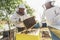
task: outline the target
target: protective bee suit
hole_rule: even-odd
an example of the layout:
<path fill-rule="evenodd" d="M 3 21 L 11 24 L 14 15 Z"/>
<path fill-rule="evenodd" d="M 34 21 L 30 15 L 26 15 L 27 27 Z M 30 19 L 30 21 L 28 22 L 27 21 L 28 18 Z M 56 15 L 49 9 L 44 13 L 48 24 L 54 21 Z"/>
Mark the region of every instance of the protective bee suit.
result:
<path fill-rule="evenodd" d="M 43 16 L 42 14 L 43 21 L 46 20 L 47 24 L 50 26 L 60 30 L 60 8 L 58 7 L 54 7 L 56 6 L 52 7 L 44 11 Z M 52 1 L 48 1 L 46 2 L 50 2 Z"/>
<path fill-rule="evenodd" d="M 21 15 L 17 14 L 20 7 L 21 8 L 25 9 L 25 6 L 22 4 L 20 5 L 19 6 L 11 17 L 10 20 L 11 18 L 11 22 L 13 22 L 16 27 L 23 27 L 25 26 L 21 26 L 20 23 L 22 22 L 29 17 L 30 16 L 28 16 L 26 11 L 24 11 L 24 15 L 20 16 Z"/>

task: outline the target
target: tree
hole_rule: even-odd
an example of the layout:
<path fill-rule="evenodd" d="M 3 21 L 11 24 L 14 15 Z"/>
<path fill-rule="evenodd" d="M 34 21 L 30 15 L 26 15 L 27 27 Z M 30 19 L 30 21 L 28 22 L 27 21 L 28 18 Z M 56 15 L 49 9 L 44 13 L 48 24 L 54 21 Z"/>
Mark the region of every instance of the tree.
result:
<path fill-rule="evenodd" d="M 9 31 L 10 29 L 10 23 L 8 15 L 11 14 L 13 13 L 11 12 L 14 12 L 16 7 L 22 3 L 24 2 L 21 0 L 0 0 L 0 10 L 5 11 L 6 11 L 5 15 L 6 13 L 5 17 L 4 17 L 4 15 L 3 16 L 4 13 L 3 11 L 3 14 L 1 13 L 0 12 L 0 17 L 3 17 L 2 20 L 6 20 L 9 27 Z M 34 12 L 33 11 L 29 6 L 25 4 L 25 5 L 27 9 L 27 13 L 31 14 L 30 15 Z"/>
<path fill-rule="evenodd" d="M 5 9 L 8 13 L 9 14 L 10 14 L 15 11 L 15 8 L 22 3 L 25 3 L 21 0 L 0 0 L 0 9 L 4 10 Z M 27 13 L 32 14 L 33 12 L 33 11 L 29 6 L 25 4 L 25 5 L 27 9 Z"/>
<path fill-rule="evenodd" d="M 0 9 L 4 9 L 3 10 L 5 9 L 10 15 L 12 11 L 13 12 L 18 5 L 24 2 L 21 1 L 23 0 L 0 0 Z"/>
<path fill-rule="evenodd" d="M 29 5 L 25 4 L 27 11 L 28 15 L 29 13 L 31 17 L 32 15 L 32 14 L 35 10 L 34 9 L 29 7 Z"/>

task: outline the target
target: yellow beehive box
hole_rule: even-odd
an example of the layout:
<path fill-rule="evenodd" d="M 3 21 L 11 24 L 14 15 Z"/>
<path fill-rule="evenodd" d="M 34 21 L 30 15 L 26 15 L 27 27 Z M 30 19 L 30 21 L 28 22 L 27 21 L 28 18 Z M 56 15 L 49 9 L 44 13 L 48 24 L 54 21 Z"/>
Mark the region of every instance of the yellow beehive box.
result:
<path fill-rule="evenodd" d="M 39 30 L 26 34 L 22 34 L 18 33 L 16 35 L 16 40 L 40 40 L 40 37 Z"/>

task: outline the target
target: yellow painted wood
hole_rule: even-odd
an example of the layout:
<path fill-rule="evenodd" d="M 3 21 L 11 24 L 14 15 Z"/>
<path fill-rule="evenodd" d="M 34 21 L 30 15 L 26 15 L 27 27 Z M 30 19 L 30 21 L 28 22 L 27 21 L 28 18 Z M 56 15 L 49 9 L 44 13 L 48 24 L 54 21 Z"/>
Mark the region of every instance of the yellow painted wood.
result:
<path fill-rule="evenodd" d="M 40 30 L 40 31 L 38 35 L 34 35 L 26 34 L 21 34 L 17 33 L 16 36 L 16 40 L 52 40 L 52 38 L 42 38 L 42 33 L 40 32 L 45 31 L 49 31 L 49 29 L 47 28 L 43 28 L 41 29 Z"/>
<path fill-rule="evenodd" d="M 39 35 L 35 35 L 27 34 L 21 34 L 17 33 L 16 36 L 16 40 L 40 40 L 40 33 L 37 34 Z"/>
<path fill-rule="evenodd" d="M 16 36 L 16 40 L 39 40 L 40 39 L 39 36 L 32 35 L 22 34 L 17 34 Z"/>
<path fill-rule="evenodd" d="M 60 30 L 53 28 L 50 27 L 50 29 L 54 34 L 60 38 Z"/>

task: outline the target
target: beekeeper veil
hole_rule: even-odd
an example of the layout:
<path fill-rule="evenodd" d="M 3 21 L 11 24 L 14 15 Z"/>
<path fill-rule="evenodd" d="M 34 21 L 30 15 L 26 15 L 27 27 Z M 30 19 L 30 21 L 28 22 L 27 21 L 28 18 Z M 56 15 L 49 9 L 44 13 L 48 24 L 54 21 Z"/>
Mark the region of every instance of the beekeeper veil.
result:
<path fill-rule="evenodd" d="M 51 5 L 54 5 L 55 1 L 53 0 L 44 0 L 43 4 L 42 5 L 43 8 L 46 9 L 45 4 L 51 2 Z"/>

